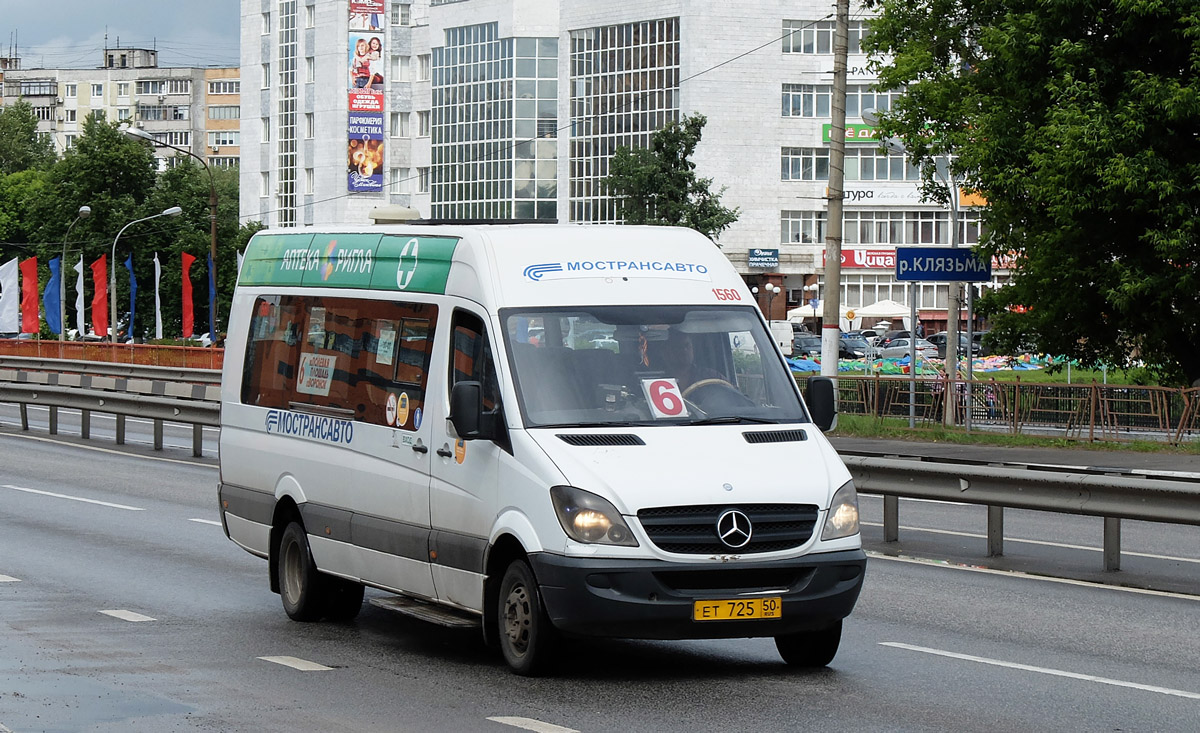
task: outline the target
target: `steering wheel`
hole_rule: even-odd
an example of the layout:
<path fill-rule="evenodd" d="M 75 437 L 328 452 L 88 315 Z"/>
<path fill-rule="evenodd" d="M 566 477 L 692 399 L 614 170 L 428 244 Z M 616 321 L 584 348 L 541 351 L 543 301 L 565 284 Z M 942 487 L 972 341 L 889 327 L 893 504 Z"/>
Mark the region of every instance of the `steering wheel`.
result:
<path fill-rule="evenodd" d="M 682 392 L 682 397 L 695 403 L 707 413 L 714 408 L 733 408 L 755 405 L 752 401 L 726 380 L 718 378 L 709 378 L 695 382 Z"/>

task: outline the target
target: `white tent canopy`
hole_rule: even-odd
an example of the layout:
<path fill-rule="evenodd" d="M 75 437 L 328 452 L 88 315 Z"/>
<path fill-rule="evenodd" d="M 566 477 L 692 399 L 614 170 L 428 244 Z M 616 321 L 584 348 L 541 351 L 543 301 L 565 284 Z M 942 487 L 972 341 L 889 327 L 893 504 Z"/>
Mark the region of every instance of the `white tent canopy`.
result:
<path fill-rule="evenodd" d="M 851 307 L 843 306 L 839 307 L 840 325 L 844 330 L 851 330 L 861 325 L 861 318 L 886 318 L 906 324 L 910 315 L 909 306 L 892 300 L 883 300 L 867 306 L 859 307 Z M 802 306 L 787 311 L 787 316 L 789 321 L 799 322 L 814 315 L 812 307 Z M 821 318 L 825 313 L 822 307 L 818 307 L 816 315 Z M 853 318 L 849 317 L 852 312 Z"/>
<path fill-rule="evenodd" d="M 852 309 L 856 318 L 907 318 L 910 314 L 910 307 L 906 304 L 899 303 L 891 300 L 882 300 L 867 306 Z"/>

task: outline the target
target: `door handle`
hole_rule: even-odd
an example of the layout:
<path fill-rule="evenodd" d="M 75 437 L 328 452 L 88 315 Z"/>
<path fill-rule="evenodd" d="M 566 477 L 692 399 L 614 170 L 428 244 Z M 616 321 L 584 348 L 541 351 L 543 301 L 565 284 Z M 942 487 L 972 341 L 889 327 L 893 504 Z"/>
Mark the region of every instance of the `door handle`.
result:
<path fill-rule="evenodd" d="M 454 456 L 453 451 L 449 447 L 449 446 L 444 444 L 441 448 L 437 449 L 436 453 L 439 456 L 448 458 Z"/>
<path fill-rule="evenodd" d="M 421 454 L 428 453 L 429 447 L 421 443 L 417 443 L 412 446 L 412 450 Z"/>

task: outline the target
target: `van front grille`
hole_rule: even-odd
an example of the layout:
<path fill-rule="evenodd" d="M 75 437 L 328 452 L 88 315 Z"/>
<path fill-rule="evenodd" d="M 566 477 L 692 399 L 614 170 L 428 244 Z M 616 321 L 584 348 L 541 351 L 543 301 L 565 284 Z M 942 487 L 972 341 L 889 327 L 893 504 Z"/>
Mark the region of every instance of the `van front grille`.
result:
<path fill-rule="evenodd" d="M 638 511 L 638 518 L 651 541 L 663 551 L 685 554 L 746 554 L 772 552 L 792 549 L 804 545 L 812 536 L 819 513 L 818 506 L 799 504 L 729 504 L 649 508 Z M 718 519 L 728 510 L 737 510 L 743 513 L 750 522 L 750 540 L 745 546 L 733 548 L 721 541 L 717 528 Z"/>

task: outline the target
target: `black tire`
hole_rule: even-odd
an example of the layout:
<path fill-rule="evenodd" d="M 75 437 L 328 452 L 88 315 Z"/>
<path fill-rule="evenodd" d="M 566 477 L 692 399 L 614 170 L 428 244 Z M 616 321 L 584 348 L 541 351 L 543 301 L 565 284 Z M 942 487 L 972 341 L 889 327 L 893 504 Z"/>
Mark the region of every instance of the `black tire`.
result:
<path fill-rule="evenodd" d="M 325 580 L 326 586 L 326 616 L 329 620 L 337 622 L 349 622 L 356 618 L 361 609 L 364 597 L 364 586 L 360 583 L 345 579 L 328 576 Z"/>
<path fill-rule="evenodd" d="M 291 522 L 285 529 L 281 537 L 278 553 L 278 583 L 284 610 L 292 620 L 304 622 L 318 621 L 325 613 L 325 579 L 318 571 L 312 558 L 305 530 L 299 523 Z"/>
<path fill-rule="evenodd" d="M 528 563 L 523 560 L 514 560 L 508 567 L 501 582 L 497 603 L 497 636 L 505 660 L 516 674 L 524 676 L 535 676 L 544 672 L 552 665 L 551 650 L 554 646 L 556 634 L 543 605 L 535 577 Z"/>
<path fill-rule="evenodd" d="M 822 630 L 798 632 L 774 637 L 779 654 L 788 665 L 803 668 L 818 668 L 826 666 L 834 659 L 839 647 L 842 628 L 842 620 Z"/>

